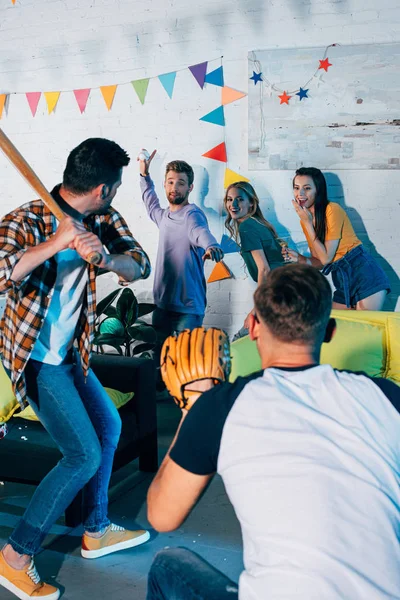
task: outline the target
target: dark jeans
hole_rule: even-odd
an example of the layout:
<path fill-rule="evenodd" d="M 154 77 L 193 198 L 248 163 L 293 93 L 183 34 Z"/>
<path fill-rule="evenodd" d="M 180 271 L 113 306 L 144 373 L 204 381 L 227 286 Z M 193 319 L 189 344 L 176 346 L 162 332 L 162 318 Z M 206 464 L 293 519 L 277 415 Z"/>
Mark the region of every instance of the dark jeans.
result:
<path fill-rule="evenodd" d="M 154 351 L 154 356 L 153 356 L 156 366 L 158 366 L 162 346 L 166 338 L 175 332 L 180 332 L 187 328 L 191 330 L 202 326 L 204 315 L 181 313 L 162 309 L 157 307 L 154 311 L 152 317 L 152 323 L 157 332 L 157 345 Z"/>
<path fill-rule="evenodd" d="M 70 356 L 63 364 L 55 366 L 32 360 L 28 362 L 25 371 L 29 402 L 45 428 L 57 445 L 63 456 L 59 462 L 46 476 L 37 488 L 22 518 L 9 538 L 9 542 L 18 553 L 33 555 L 38 552 L 42 541 L 52 526 L 82 488 L 84 493 L 82 518 L 85 530 L 96 532 L 108 526 L 108 489 L 114 456 L 121 430 L 121 420 L 117 410 L 91 369 L 86 382 L 78 358 L 78 363 Z"/>
<path fill-rule="evenodd" d="M 238 586 L 226 576 L 212 566 L 198 555 L 184 548 L 169 548 L 161 551 L 156 555 L 149 573 L 148 582 L 147 600 L 238 600 Z"/>

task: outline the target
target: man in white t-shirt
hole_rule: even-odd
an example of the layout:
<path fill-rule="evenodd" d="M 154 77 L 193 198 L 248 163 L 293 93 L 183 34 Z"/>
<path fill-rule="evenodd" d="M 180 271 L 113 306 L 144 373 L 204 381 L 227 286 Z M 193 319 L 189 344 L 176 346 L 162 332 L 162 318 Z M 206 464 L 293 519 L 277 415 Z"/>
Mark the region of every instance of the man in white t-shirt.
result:
<path fill-rule="evenodd" d="M 115 407 L 89 366 L 96 314 L 96 267 L 84 260 L 93 253 L 99 253 L 101 260 L 97 267 L 117 273 L 122 284 L 149 277 L 150 265 L 147 255 L 133 237 L 124 219 L 111 205 L 121 181 L 122 170 L 130 161 L 126 152 L 114 142 L 100 138 L 92 138 L 83 142 L 69 154 L 62 183 L 53 189 L 52 195 L 67 216 L 59 223 L 40 199 L 26 203 L 0 220 L 0 293 L 7 293 L 7 301 L 0 327 L 0 352 L 5 369 L 10 375 L 16 397 L 22 408 L 29 402 L 41 422 L 56 443 L 63 457 L 37 488 L 24 514 L 0 554 L 0 584 L 20 598 L 37 598 L 57 600 L 60 589 L 41 581 L 34 566 L 33 559 L 49 529 L 83 488 L 82 516 L 84 528 L 81 553 L 84 558 L 95 558 L 143 543 L 150 537 L 146 530 L 128 531 L 109 522 L 107 494 L 113 460 L 121 429 L 121 420 Z M 92 598 L 89 589 L 82 594 Z"/>
<path fill-rule="evenodd" d="M 156 557 L 149 574 L 148 600 L 234 599 L 247 600 L 356 600 L 400 599 L 400 388 L 390 381 L 337 370 L 319 363 L 321 344 L 331 339 L 335 322 L 330 318 L 331 291 L 327 280 L 314 268 L 304 265 L 289 265 L 272 270 L 254 294 L 255 309 L 250 319 L 250 337 L 257 342 L 263 370 L 250 376 L 219 385 L 202 394 L 188 413 L 184 414 L 176 436 L 148 492 L 148 519 L 157 530 L 164 532 L 180 527 L 214 474 L 219 472 L 242 528 L 244 568 L 238 586 L 194 553 L 182 548 L 164 549 Z"/>

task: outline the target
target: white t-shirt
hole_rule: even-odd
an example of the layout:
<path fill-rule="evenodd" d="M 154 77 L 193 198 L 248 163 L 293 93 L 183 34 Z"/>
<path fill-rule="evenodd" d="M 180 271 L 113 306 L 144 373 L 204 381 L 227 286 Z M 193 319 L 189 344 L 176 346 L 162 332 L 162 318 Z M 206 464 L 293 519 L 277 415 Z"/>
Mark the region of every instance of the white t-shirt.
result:
<path fill-rule="evenodd" d="M 83 297 L 86 290 L 88 279 L 87 264 L 74 249 L 65 249 L 55 256 L 57 263 L 57 276 L 50 304 L 39 335 L 32 352 L 30 358 L 45 363 L 55 365 L 61 364 L 73 343 L 74 334 L 81 310 Z"/>
<path fill-rule="evenodd" d="M 233 384 L 222 384 L 200 397 L 185 419 L 171 454 L 171 459 L 190 472 L 204 475 L 219 471 L 242 528 L 245 568 L 239 580 L 239 599 L 244 600 L 400 600 L 400 388 L 387 380 L 371 379 L 364 375 L 336 371 L 327 364 L 305 369 L 290 370 L 271 368 L 247 378 L 240 378 Z"/>

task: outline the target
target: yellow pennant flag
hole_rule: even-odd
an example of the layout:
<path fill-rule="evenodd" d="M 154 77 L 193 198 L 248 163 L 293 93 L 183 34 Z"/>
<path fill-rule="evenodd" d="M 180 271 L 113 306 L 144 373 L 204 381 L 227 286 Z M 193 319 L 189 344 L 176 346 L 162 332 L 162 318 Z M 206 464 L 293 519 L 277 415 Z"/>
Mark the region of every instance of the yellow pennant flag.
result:
<path fill-rule="evenodd" d="M 225 189 L 230 185 L 239 181 L 243 181 L 247 182 L 251 181 L 249 179 L 235 172 L 228 168 L 226 168 L 225 172 L 224 183 L 224 187 Z"/>
<path fill-rule="evenodd" d="M 2 115 L 6 100 L 7 96 L 7 94 L 0 94 L 0 117 L 1 119 Z"/>
<path fill-rule="evenodd" d="M 111 109 L 116 91 L 117 87 L 117 85 L 110 85 L 108 86 L 101 86 L 100 89 L 108 109 L 109 110 Z"/>
<path fill-rule="evenodd" d="M 57 91 L 55 92 L 44 92 L 44 94 L 47 104 L 48 110 L 48 114 L 51 114 L 54 110 L 56 106 L 59 99 L 60 94 L 59 90 L 57 93 Z"/>

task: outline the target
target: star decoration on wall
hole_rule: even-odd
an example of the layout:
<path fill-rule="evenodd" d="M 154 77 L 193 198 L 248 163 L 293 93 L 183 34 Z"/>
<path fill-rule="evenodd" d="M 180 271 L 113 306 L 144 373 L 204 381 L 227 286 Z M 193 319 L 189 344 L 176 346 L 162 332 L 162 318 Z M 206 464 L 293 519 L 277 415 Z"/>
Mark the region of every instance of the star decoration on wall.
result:
<path fill-rule="evenodd" d="M 295 94 L 299 96 L 300 101 L 304 98 L 308 98 L 308 93 L 309 89 L 304 89 L 300 87 L 299 92 L 298 92 Z"/>
<path fill-rule="evenodd" d="M 289 101 L 291 97 L 289 94 L 288 96 L 285 90 L 283 93 L 283 94 L 278 96 L 280 99 L 280 104 L 289 104 Z"/>
<path fill-rule="evenodd" d="M 249 79 L 254 81 L 254 85 L 258 84 L 257 83 L 262 81 L 262 72 L 258 73 L 257 74 L 254 70 L 253 73 L 252 77 Z"/>
<path fill-rule="evenodd" d="M 320 60 L 319 59 L 320 64 L 319 69 L 323 69 L 327 72 L 329 67 L 332 66 L 332 63 L 329 63 L 329 59 L 327 57 L 326 59 Z"/>

